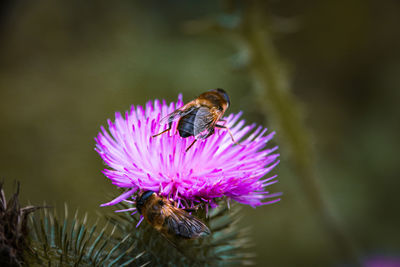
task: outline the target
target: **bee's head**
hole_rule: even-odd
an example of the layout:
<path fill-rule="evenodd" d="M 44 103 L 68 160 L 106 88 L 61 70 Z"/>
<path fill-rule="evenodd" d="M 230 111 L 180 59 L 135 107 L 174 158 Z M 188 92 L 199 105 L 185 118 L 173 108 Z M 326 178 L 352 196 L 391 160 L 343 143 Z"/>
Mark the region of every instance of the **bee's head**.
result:
<path fill-rule="evenodd" d="M 155 193 L 154 191 L 146 191 L 137 196 L 136 203 L 136 207 L 139 213 L 142 213 L 142 208 L 145 203 L 147 199 Z"/>
<path fill-rule="evenodd" d="M 230 99 L 228 95 L 225 90 L 221 88 L 218 88 L 212 91 L 215 91 L 220 94 L 227 103 L 228 107 L 230 106 Z"/>

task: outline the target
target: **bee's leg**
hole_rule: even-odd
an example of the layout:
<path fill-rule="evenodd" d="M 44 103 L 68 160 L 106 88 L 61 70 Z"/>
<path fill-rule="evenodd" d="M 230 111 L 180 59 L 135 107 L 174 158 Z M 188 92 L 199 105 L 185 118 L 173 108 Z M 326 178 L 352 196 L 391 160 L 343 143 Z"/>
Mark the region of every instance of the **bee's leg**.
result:
<path fill-rule="evenodd" d="M 193 206 L 195 207 L 189 208 L 188 208 L 183 209 L 187 212 L 194 212 L 198 210 L 201 205 L 202 204 L 198 204 L 198 205 Z"/>
<path fill-rule="evenodd" d="M 233 142 L 234 143 L 238 145 L 243 146 L 243 145 L 239 143 L 234 139 L 233 135 L 230 130 L 229 127 L 222 125 L 220 125 L 216 124 L 215 127 L 220 128 L 226 129 L 231 137 L 231 138 Z"/>
<path fill-rule="evenodd" d="M 222 124 L 226 124 L 227 121 L 223 119 L 219 119 L 218 121 L 224 123 Z"/>
<path fill-rule="evenodd" d="M 189 146 L 190 147 L 186 148 L 185 152 L 187 152 L 194 144 L 197 140 L 196 138 Z"/>
<path fill-rule="evenodd" d="M 159 136 L 160 135 L 164 133 L 169 131 L 170 129 L 171 131 L 171 127 L 170 127 L 165 130 L 157 134 L 152 136 L 153 137 Z"/>

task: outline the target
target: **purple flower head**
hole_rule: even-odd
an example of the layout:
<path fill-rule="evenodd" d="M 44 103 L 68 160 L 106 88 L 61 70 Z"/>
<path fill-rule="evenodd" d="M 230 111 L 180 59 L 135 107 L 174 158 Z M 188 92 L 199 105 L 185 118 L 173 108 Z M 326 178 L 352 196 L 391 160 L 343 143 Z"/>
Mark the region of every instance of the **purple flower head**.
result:
<path fill-rule="evenodd" d="M 127 191 L 112 201 L 101 206 L 113 205 L 132 197 L 139 190 L 150 190 L 164 196 L 168 196 L 176 201 L 178 205 L 187 207 L 197 203 L 205 203 L 207 207 L 215 207 L 217 198 L 225 197 L 254 207 L 279 201 L 276 197 L 281 193 L 270 193 L 264 188 L 278 181 L 275 176 L 262 179 L 267 174 L 278 164 L 278 154 L 273 154 L 277 147 L 267 149 L 266 145 L 275 133 L 265 134 L 268 130 L 254 124 L 245 126 L 245 121 L 239 120 L 241 112 L 224 118 L 234 137 L 242 146 L 235 145 L 226 129 L 215 129 L 215 133 L 204 140 L 198 140 L 192 148 L 185 153 L 185 149 L 193 142 L 194 137 L 182 138 L 176 131 L 177 122 L 173 123 L 171 131 L 156 137 L 151 137 L 165 129 L 169 126 L 160 124 L 160 120 L 183 105 L 181 94 L 176 102 L 168 105 L 163 101 L 156 100 L 147 102 L 146 106 L 133 107 L 123 115 L 116 113 L 114 122 L 108 119 L 108 132 L 103 126 L 96 139 L 96 150 L 109 168 L 102 172 L 118 187 L 127 188 Z"/>

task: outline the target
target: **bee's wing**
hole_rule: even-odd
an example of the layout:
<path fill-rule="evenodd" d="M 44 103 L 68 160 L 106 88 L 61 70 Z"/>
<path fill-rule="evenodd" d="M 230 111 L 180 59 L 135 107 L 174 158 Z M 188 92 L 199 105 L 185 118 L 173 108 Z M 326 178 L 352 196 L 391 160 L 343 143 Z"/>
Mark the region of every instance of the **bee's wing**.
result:
<path fill-rule="evenodd" d="M 214 133 L 214 129 L 216 121 L 218 120 L 218 116 L 213 115 L 209 108 L 205 107 L 200 107 L 197 112 L 194 121 L 194 135 L 196 139 L 204 139 Z"/>
<path fill-rule="evenodd" d="M 190 102 L 178 109 L 177 109 L 160 120 L 160 124 L 169 123 L 171 123 L 188 114 L 193 111 L 196 107 L 197 106 L 193 105 L 193 102 L 194 101 Z"/>
<path fill-rule="evenodd" d="M 201 221 L 182 209 L 180 209 L 175 207 L 171 207 L 172 211 L 166 218 L 166 222 L 170 230 L 176 235 L 183 238 L 189 239 L 201 237 L 208 235 L 211 233 L 207 226 Z"/>

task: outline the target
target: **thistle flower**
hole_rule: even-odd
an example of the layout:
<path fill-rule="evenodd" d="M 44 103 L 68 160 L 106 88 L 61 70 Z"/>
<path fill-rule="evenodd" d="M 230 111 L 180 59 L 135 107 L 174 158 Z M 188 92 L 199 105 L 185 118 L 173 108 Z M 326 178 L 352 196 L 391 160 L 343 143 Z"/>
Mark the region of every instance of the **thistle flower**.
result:
<path fill-rule="evenodd" d="M 168 196 L 176 201 L 179 206 L 189 207 L 199 203 L 204 203 L 206 208 L 211 207 L 216 207 L 218 199 L 226 197 L 227 201 L 232 200 L 254 207 L 279 201 L 276 197 L 281 193 L 270 193 L 264 189 L 277 181 L 275 176 L 264 178 L 278 163 L 276 151 L 277 147 L 266 148 L 267 142 L 272 139 L 274 132 L 265 135 L 267 129 L 254 124 L 245 126 L 244 120 L 239 120 L 242 113 L 232 114 L 224 118 L 233 135 L 243 146 L 238 146 L 233 143 L 229 134 L 225 129 L 216 129 L 216 133 L 204 140 L 199 140 L 188 152 L 184 151 L 193 141 L 195 137 L 181 138 L 176 130 L 176 121 L 172 126 L 172 130 L 162 135 L 152 138 L 152 135 L 159 133 L 169 126 L 160 124 L 160 120 L 183 105 L 181 94 L 177 102 L 167 105 L 165 101 L 156 100 L 147 102 L 145 106 L 133 107 L 123 115 L 117 112 L 115 116 L 115 123 L 108 119 L 108 131 L 102 126 L 101 131 L 95 139 L 97 144 L 95 149 L 108 167 L 102 172 L 118 187 L 127 189 L 127 191 L 112 201 L 101 206 L 113 205 L 130 198 L 139 190 L 150 190 L 164 196 Z"/>

